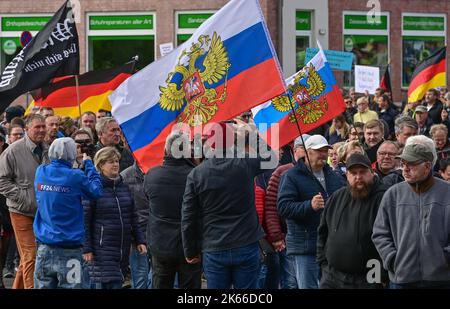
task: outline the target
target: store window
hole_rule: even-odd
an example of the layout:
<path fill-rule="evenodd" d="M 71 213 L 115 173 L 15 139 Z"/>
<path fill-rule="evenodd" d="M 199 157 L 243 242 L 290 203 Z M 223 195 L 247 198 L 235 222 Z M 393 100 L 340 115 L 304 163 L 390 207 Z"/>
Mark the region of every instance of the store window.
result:
<path fill-rule="evenodd" d="M 304 65 L 306 53 L 306 49 L 311 46 L 311 11 L 296 11 L 296 71 L 299 71 Z"/>
<path fill-rule="evenodd" d="M 180 45 L 189 39 L 198 27 L 206 20 L 214 14 L 214 11 L 197 11 L 193 12 L 176 12 L 176 46 Z"/>
<path fill-rule="evenodd" d="M 23 31 L 30 31 L 34 37 L 44 26 L 50 20 L 51 16 L 1 16 L 0 47 L 1 47 L 0 56 L 0 62 L 1 72 L 7 66 L 22 49 L 20 38 Z"/>
<path fill-rule="evenodd" d="M 378 23 L 367 19 L 367 15 L 362 13 L 344 13 L 344 20 L 343 41 L 344 51 L 353 52 L 354 56 L 354 65 L 363 65 L 379 67 L 381 76 L 383 74 L 387 66 L 389 59 L 389 17 L 388 13 L 381 13 L 380 20 Z M 344 73 L 344 87 L 354 86 L 354 70 L 352 67 L 352 71 Z"/>
<path fill-rule="evenodd" d="M 121 65 L 129 61 L 136 55 L 140 58 L 137 64 L 137 69 L 141 69 L 155 60 L 155 18 L 154 14 L 147 14 L 137 13 L 135 14 L 95 15 L 88 15 L 89 26 L 88 35 L 88 70 L 97 70 L 110 68 Z"/>
<path fill-rule="evenodd" d="M 422 14 L 406 13 L 402 15 L 402 87 L 406 88 L 409 86 L 413 72 L 417 65 L 423 60 L 428 57 L 446 44 L 446 16 L 441 14 Z"/>

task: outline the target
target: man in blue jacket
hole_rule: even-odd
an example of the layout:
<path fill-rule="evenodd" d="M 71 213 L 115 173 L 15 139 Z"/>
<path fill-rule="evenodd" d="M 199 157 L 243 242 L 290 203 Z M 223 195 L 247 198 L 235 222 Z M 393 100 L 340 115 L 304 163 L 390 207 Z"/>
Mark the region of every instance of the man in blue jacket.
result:
<path fill-rule="evenodd" d="M 85 171 L 71 168 L 77 155 L 75 142 L 70 138 L 61 138 L 54 141 L 50 147 L 49 152 L 50 164 L 39 166 L 36 172 L 35 183 L 36 196 L 38 207 L 34 223 L 34 231 L 38 246 L 34 279 L 34 287 L 40 289 L 49 288 L 53 289 L 60 288 L 81 288 L 81 274 L 82 246 L 84 239 L 84 227 L 82 198 L 91 199 L 96 199 L 102 196 L 103 192 L 100 176 L 96 170 L 90 158 L 84 153 L 84 161 Z"/>
<path fill-rule="evenodd" d="M 299 160 L 296 165 L 282 176 L 279 188 L 277 206 L 281 217 L 286 220 L 287 226 L 286 246 L 288 255 L 294 256 L 294 265 L 298 287 L 302 289 L 309 289 L 318 288 L 320 276 L 320 268 L 316 261 L 316 253 L 317 231 L 324 206 L 327 199 L 332 193 L 345 185 L 345 179 L 333 171 L 326 163 L 328 156 L 328 151 L 331 147 L 322 135 L 313 135 L 304 143 L 307 154 L 305 161 Z"/>

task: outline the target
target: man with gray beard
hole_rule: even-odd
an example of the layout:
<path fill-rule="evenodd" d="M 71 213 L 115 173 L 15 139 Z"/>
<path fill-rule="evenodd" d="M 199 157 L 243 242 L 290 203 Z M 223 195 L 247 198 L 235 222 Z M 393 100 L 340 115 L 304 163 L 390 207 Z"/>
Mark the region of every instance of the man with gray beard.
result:
<path fill-rule="evenodd" d="M 367 267 L 367 262 L 372 259 L 381 260 L 371 239 L 373 226 L 382 197 L 387 188 L 381 184 L 371 168 L 370 160 L 364 155 L 355 153 L 348 158 L 346 175 L 349 185 L 332 194 L 326 204 L 318 230 L 317 253 L 317 260 L 321 267 L 322 273 L 320 288 L 329 289 L 382 288 L 383 274 L 379 273 L 372 276 L 373 270 Z"/>

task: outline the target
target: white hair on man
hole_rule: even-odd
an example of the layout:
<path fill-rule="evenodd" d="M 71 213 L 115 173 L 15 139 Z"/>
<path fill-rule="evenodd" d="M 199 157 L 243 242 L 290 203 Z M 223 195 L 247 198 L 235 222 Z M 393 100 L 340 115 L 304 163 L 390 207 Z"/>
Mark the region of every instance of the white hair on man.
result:
<path fill-rule="evenodd" d="M 180 131 L 173 131 L 167 136 L 165 144 L 165 156 L 175 158 L 177 159 L 182 158 L 187 158 L 191 157 L 191 145 L 189 136 L 186 132 Z"/>
<path fill-rule="evenodd" d="M 419 144 L 424 146 L 430 149 L 433 155 L 433 166 L 436 164 L 437 160 L 437 156 L 436 147 L 434 141 L 430 138 L 423 135 L 417 135 L 411 137 L 407 139 L 405 146 L 405 148 L 409 145 Z"/>

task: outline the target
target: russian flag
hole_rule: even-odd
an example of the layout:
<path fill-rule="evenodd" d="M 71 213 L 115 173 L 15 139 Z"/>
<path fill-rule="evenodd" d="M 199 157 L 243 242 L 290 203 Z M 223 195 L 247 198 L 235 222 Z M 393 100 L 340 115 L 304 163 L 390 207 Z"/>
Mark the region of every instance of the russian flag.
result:
<path fill-rule="evenodd" d="M 141 168 L 146 172 L 152 167 L 161 164 L 164 154 L 164 146 L 166 138 L 175 124 L 181 122 L 192 128 L 211 122 L 218 122 L 230 119 L 285 92 L 286 90 L 279 63 L 266 26 L 258 0 L 233 0 L 203 23 L 190 39 L 168 55 L 151 64 L 125 81 L 110 97 L 113 115 L 119 123 L 131 149 Z"/>
<path fill-rule="evenodd" d="M 269 145 L 276 149 L 289 143 L 300 135 L 296 121 L 297 120 L 303 134 L 318 127 L 344 112 L 346 107 L 341 93 L 322 49 L 320 48 L 319 52 L 306 64 L 304 68 L 287 79 L 286 82 L 288 89 L 286 93 L 263 104 L 252 109 L 255 123 L 263 137 Z M 292 109 L 292 107 L 295 111 L 295 117 Z"/>

